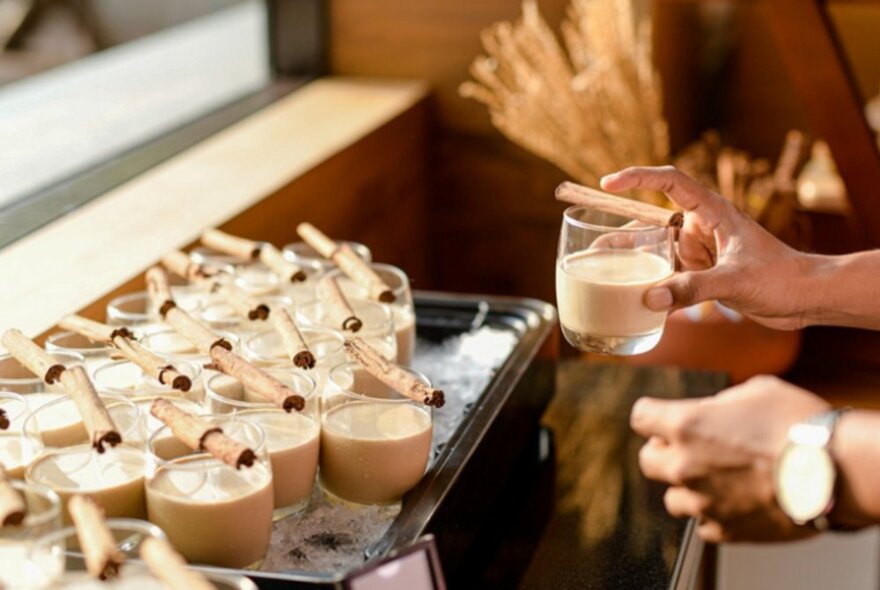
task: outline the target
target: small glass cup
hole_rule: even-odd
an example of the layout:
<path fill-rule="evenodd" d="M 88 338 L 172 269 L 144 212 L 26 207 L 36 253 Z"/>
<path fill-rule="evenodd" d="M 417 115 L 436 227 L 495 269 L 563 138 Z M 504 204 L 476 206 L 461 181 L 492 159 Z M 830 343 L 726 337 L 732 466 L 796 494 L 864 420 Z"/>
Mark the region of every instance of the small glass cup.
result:
<path fill-rule="evenodd" d="M 237 418 L 256 424 L 263 429 L 272 467 L 274 496 L 275 520 L 305 509 L 311 496 L 317 470 L 320 439 L 319 397 L 315 394 L 315 384 L 313 380 L 290 369 L 285 370 L 269 369 L 268 373 L 305 398 L 305 406 L 303 410 L 288 413 L 255 394 L 248 392 L 238 380 L 225 374 L 216 374 L 209 379 L 206 386 L 206 404 L 212 412 L 221 414 L 234 413 Z"/>
<path fill-rule="evenodd" d="M 145 437 L 142 441 L 132 441 L 135 445 L 141 442 L 145 446 L 150 437 L 165 425 L 151 414 L 151 408 L 154 401 L 159 398 L 165 399 L 180 409 L 194 415 L 203 415 L 208 413 L 202 404 L 181 397 L 169 397 L 163 396 L 144 397 L 136 398 L 134 401 L 140 413 Z M 157 438 L 154 442 L 154 449 L 157 455 L 164 460 L 169 461 L 189 454 L 192 450 L 166 429 L 161 437 Z"/>
<path fill-rule="evenodd" d="M 269 324 L 267 320 L 251 320 L 243 316 L 224 300 L 214 299 L 200 310 L 200 319 L 212 329 L 229 331 L 239 335 L 252 333 L 266 328 Z M 292 315 L 295 307 L 292 298 L 279 295 L 271 295 L 258 298 L 259 303 L 266 304 L 273 308 L 279 307 L 287 309 Z"/>
<path fill-rule="evenodd" d="M 93 379 L 96 389 L 100 392 L 114 393 L 125 397 L 134 398 L 163 396 L 168 397 L 183 397 L 200 403 L 203 398 L 204 392 L 201 378 L 203 369 L 197 364 L 178 360 L 174 365 L 175 370 L 191 379 L 191 386 L 189 391 L 184 392 L 170 387 L 145 374 L 139 366 L 129 360 L 111 361 L 100 367 L 94 372 Z"/>
<path fill-rule="evenodd" d="M 674 266 L 674 236 L 671 228 L 639 225 L 626 218 L 576 206 L 567 208 L 564 214 L 558 252 L 556 271 L 556 290 L 560 322 L 565 339 L 578 350 L 625 356 L 643 353 L 654 348 L 662 336 L 667 313 L 649 310 L 644 301 L 645 293 L 660 281 L 672 275 Z"/>
<path fill-rule="evenodd" d="M 41 376 L 36 376 L 9 354 L 2 354 L 0 358 L 0 390 L 9 391 L 25 394 L 48 392 L 64 393 L 64 390 L 59 381 L 48 385 Z M 78 365 L 84 365 L 85 361 L 84 357 L 78 353 L 57 351 L 49 354 L 66 367 L 70 367 Z"/>
<path fill-rule="evenodd" d="M 323 273 L 336 268 L 333 261 L 325 258 L 316 251 L 306 242 L 300 241 L 285 245 L 282 251 L 285 258 L 302 266 L 317 263 L 320 267 Z M 372 260 L 372 255 L 370 249 L 363 244 L 349 241 L 338 241 L 338 245 L 346 244 L 363 260 L 369 264 Z"/>
<path fill-rule="evenodd" d="M 84 359 L 84 366 L 88 375 L 92 376 L 96 368 L 108 362 L 115 349 L 106 343 L 95 342 L 80 334 L 69 331 L 60 331 L 52 334 L 46 338 L 45 349 L 49 352 L 67 352 L 81 355 Z"/>
<path fill-rule="evenodd" d="M 386 304 L 392 313 L 395 335 L 397 342 L 397 353 L 396 362 L 405 366 L 410 365 L 414 355 L 416 343 L 416 322 L 415 311 L 409 279 L 405 272 L 399 268 L 388 264 L 373 263 L 369 266 L 390 286 L 395 296 L 395 303 Z M 361 286 L 353 281 L 339 269 L 333 269 L 326 275 L 336 278 L 344 294 L 350 299 L 369 299 L 369 293 Z"/>
<path fill-rule="evenodd" d="M 0 391 L 0 439 L 0 463 L 5 469 L 10 477 L 14 479 L 23 479 L 26 463 L 26 458 L 22 446 L 21 433 L 22 425 L 31 412 L 24 396 L 13 392 Z"/>
<path fill-rule="evenodd" d="M 146 334 L 140 339 L 140 343 L 151 352 L 167 360 L 173 364 L 180 362 L 196 364 L 200 365 L 211 362 L 210 355 L 201 352 L 187 339 L 172 329 L 162 329 L 151 333 Z M 240 338 L 236 335 L 228 331 L 215 331 L 219 337 L 226 339 L 232 346 L 234 350 L 238 348 Z"/>
<path fill-rule="evenodd" d="M 156 441 L 169 434 L 165 425 L 153 434 L 147 444 L 149 463 L 146 490 L 149 520 L 162 528 L 173 545 L 189 562 L 231 568 L 259 567 L 269 546 L 273 519 L 273 483 L 271 466 L 265 444 L 265 434 L 259 426 L 225 415 L 206 418 L 223 430 L 224 434 L 246 445 L 256 453 L 256 460 L 252 466 L 236 469 L 206 453 L 197 451 L 170 461 L 163 460 L 156 450 Z"/>
<path fill-rule="evenodd" d="M 40 572 L 53 588 L 93 588 L 96 583 L 87 570 L 75 527 L 69 526 L 58 530 L 47 533 L 34 542 L 27 554 L 27 562 L 29 567 Z M 127 518 L 111 518 L 106 521 L 107 527 L 115 540 L 118 548 L 126 558 L 119 577 L 108 583 L 115 589 L 144 587 L 152 578 L 139 556 L 140 548 L 143 542 L 149 538 L 153 538 L 167 541 L 166 536 L 159 527 L 143 520 Z"/>
<path fill-rule="evenodd" d="M 27 509 L 27 514 L 23 522 L 17 526 L 0 526 L 0 586 L 8 590 L 35 590 L 46 587 L 51 581 L 44 571 L 33 565 L 28 557 L 35 542 L 45 535 L 57 530 L 61 527 L 61 500 L 55 492 L 44 486 L 12 480 L 11 485 L 23 496 Z"/>
<path fill-rule="evenodd" d="M 149 333 L 164 326 L 160 316 L 149 295 L 145 290 L 115 297 L 107 305 L 106 310 L 107 324 L 114 326 L 136 327 L 140 333 Z M 185 297 L 177 303 L 181 309 L 191 313 L 197 312 L 202 302 L 202 297 Z M 182 287 L 173 286 L 171 291 Z"/>
<path fill-rule="evenodd" d="M 346 363 L 331 370 L 330 380 L 335 390 L 323 404 L 319 479 L 323 489 L 330 497 L 357 504 L 389 504 L 397 502 L 420 481 L 426 470 L 431 453 L 433 428 L 431 408 L 398 394 L 371 376 L 356 363 Z M 404 368 L 429 386 L 429 380 L 422 375 Z"/>
<path fill-rule="evenodd" d="M 358 332 L 354 333 L 348 331 L 342 332 L 346 337 L 356 336 L 362 339 L 375 348 L 386 358 L 393 361 L 397 359 L 397 343 L 391 310 L 387 306 L 375 302 L 363 300 L 351 300 L 350 304 L 355 314 L 364 324 Z M 297 323 L 305 327 L 317 327 L 337 331 L 341 331 L 330 316 L 326 306 L 323 302 L 316 300 L 299 306 L 297 310 Z"/>
<path fill-rule="evenodd" d="M 329 373 L 332 368 L 346 361 L 344 349 L 344 338 L 340 332 L 323 328 L 299 328 L 304 340 L 315 357 L 316 363 L 313 369 L 302 371 L 316 381 L 316 392 L 319 397 L 323 395 Z M 258 367 L 291 368 L 292 364 L 280 334 L 272 329 L 251 335 L 243 342 L 242 346 L 245 357 Z"/>
<path fill-rule="evenodd" d="M 193 262 L 204 266 L 212 270 L 229 274 L 233 274 L 235 267 L 248 262 L 230 255 L 221 253 L 205 247 L 200 246 L 193 249 L 190 253 Z"/>
<path fill-rule="evenodd" d="M 283 290 L 284 284 L 280 277 L 265 265 L 259 262 L 253 262 L 248 264 L 243 264 L 236 267 L 234 278 L 234 284 L 244 292 L 253 297 L 261 298 L 265 296 L 283 294 Z"/>

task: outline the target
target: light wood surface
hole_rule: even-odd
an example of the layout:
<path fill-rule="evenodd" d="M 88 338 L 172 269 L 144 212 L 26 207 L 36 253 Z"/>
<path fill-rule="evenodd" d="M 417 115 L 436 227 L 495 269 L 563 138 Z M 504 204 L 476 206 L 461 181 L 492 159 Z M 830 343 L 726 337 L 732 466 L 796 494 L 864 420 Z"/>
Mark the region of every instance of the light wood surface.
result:
<path fill-rule="evenodd" d="M 274 228 L 274 237 L 289 236 L 293 241 L 295 221 L 284 216 L 293 212 L 283 206 L 296 179 L 305 180 L 309 171 L 329 164 L 347 150 L 425 99 L 426 85 L 413 81 L 385 82 L 329 77 L 313 83 L 110 192 L 69 215 L 0 251 L 0 275 L 4 284 L 0 292 L 0 331 L 15 326 L 33 337 L 47 330 L 63 315 L 80 310 L 126 283 L 122 289 L 132 290 L 137 276 L 166 252 L 193 242 L 203 228 L 236 218 L 227 230 L 252 230 L 261 239 L 264 227 Z M 300 220 L 307 218 L 306 206 L 334 200 L 333 183 L 339 183 L 345 173 L 363 180 L 339 191 L 347 198 L 375 175 L 360 153 L 362 171 L 334 170 L 336 175 L 317 186 L 304 183 L 318 189 L 299 198 Z M 264 200 L 275 200 L 274 211 L 249 219 L 238 215 Z M 396 131 L 402 149 L 408 149 L 415 157 L 423 154 L 405 139 L 420 136 L 411 129 Z M 370 150 L 386 147 L 396 167 L 409 156 L 387 146 L 371 145 Z M 409 179 L 424 167 L 417 162 L 401 177 Z M 409 213 L 418 212 L 417 199 L 413 199 Z M 98 317 L 93 303 L 89 316 Z M 350 155 L 343 163 L 353 165 Z M 386 156 L 374 153 L 376 161 Z M 387 165 L 380 173 L 390 174 Z"/>

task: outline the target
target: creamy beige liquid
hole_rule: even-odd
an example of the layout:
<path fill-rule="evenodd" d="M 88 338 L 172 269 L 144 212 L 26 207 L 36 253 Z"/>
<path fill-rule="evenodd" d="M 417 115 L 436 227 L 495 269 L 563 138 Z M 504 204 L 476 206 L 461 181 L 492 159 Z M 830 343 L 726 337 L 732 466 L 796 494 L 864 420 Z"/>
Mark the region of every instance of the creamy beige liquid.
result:
<path fill-rule="evenodd" d="M 234 283 L 241 289 L 251 296 L 260 296 L 273 294 L 277 294 L 280 290 L 280 281 L 278 277 L 268 269 L 260 265 L 256 265 L 251 267 L 245 267 L 239 270 Z"/>
<path fill-rule="evenodd" d="M 314 332 L 303 330 L 303 336 L 311 352 L 315 355 L 316 363 L 314 368 L 302 372 L 315 381 L 316 385 L 315 391 L 318 396 L 322 395 L 326 386 L 329 371 L 336 366 L 347 361 L 342 345 L 341 338 L 337 340 L 328 333 Z M 280 336 L 277 332 L 265 332 L 255 336 L 248 344 L 246 355 L 250 361 L 257 366 L 265 368 L 290 368 L 292 365 Z"/>
<path fill-rule="evenodd" d="M 637 250 L 605 250 L 580 252 L 566 257 L 557 267 L 556 281 L 557 299 L 560 319 L 567 336 L 573 336 L 577 341 L 613 344 L 613 340 L 642 336 L 658 332 L 663 328 L 666 312 L 655 312 L 647 308 L 644 302 L 646 290 L 673 273 L 670 263 L 657 255 Z"/>
<path fill-rule="evenodd" d="M 93 379 L 98 392 L 107 391 L 131 397 L 151 396 L 182 397 L 198 402 L 203 398 L 203 388 L 200 378 L 193 379 L 190 391 L 184 392 L 173 389 L 160 383 L 144 374 L 141 368 L 130 362 L 119 362 L 108 365 L 96 373 Z M 180 364 L 178 362 L 177 366 L 179 370 L 183 371 Z"/>
<path fill-rule="evenodd" d="M 156 333 L 151 335 L 147 345 L 150 350 L 156 354 L 177 356 L 178 355 L 191 355 L 199 353 L 196 347 L 186 338 L 174 332 L 164 332 L 162 333 Z"/>
<path fill-rule="evenodd" d="M 321 438 L 320 475 L 322 486 L 330 493 L 348 501 L 365 504 L 384 504 L 398 501 L 404 493 L 416 485 L 424 474 L 431 451 L 432 426 L 429 414 L 409 404 L 354 402 L 331 409 L 324 416 Z"/>
<path fill-rule="evenodd" d="M 103 506 L 107 518 L 146 518 L 144 482 L 145 459 L 142 451 L 122 446 L 118 446 L 99 454 L 87 444 L 61 451 L 42 454 L 26 471 L 25 476 L 28 481 L 48 486 L 60 495 L 64 507 L 64 522 L 70 522 L 66 509 L 67 502 L 73 494 L 90 494 Z"/>
<path fill-rule="evenodd" d="M 397 347 L 396 362 L 401 365 L 408 366 L 412 363 L 416 344 L 416 325 L 415 318 L 410 307 L 392 306 L 391 309 L 393 317 Z"/>
<path fill-rule="evenodd" d="M 192 450 L 167 430 L 163 435 L 153 439 L 152 451 L 162 459 L 167 461 L 190 454 Z M 136 399 L 135 404 L 145 425 L 144 431 L 145 435 L 144 444 L 158 430 L 165 425 L 151 414 L 150 409 L 156 398 Z M 190 400 L 180 398 L 162 397 L 177 407 L 191 414 L 198 415 L 205 413 L 202 406 Z"/>
<path fill-rule="evenodd" d="M 317 471 L 320 442 L 320 429 L 316 421 L 308 417 L 293 412 L 289 414 L 281 411 L 243 411 L 239 416 L 262 427 L 266 436 L 266 441 L 272 468 L 275 509 L 298 506 L 307 501 L 311 495 Z"/>
<path fill-rule="evenodd" d="M 50 407 L 43 409 L 48 403 L 65 396 L 52 393 L 42 393 L 38 394 L 30 394 L 25 397 L 32 412 L 40 410 L 32 415 L 28 422 L 28 434 L 36 434 L 37 428 L 43 446 L 47 448 L 62 448 L 88 442 L 88 435 L 81 416 L 74 403 L 70 400 L 54 404 Z M 136 429 L 131 429 L 134 416 L 129 406 L 110 400 L 105 400 L 108 412 L 125 437 L 137 439 Z"/>
<path fill-rule="evenodd" d="M 162 467 L 147 484 L 147 504 L 150 521 L 162 528 L 175 548 L 190 562 L 232 568 L 243 568 L 260 561 L 268 548 L 272 525 L 273 501 L 272 474 L 263 464 L 255 463 L 253 467 L 236 470 L 208 457 L 179 458 L 179 463 L 204 469 L 189 470 Z"/>
<path fill-rule="evenodd" d="M 24 455 L 22 446 L 21 433 L 16 431 L 0 431 L 0 462 L 6 470 L 10 477 L 16 479 L 23 479 L 26 462 Z"/>

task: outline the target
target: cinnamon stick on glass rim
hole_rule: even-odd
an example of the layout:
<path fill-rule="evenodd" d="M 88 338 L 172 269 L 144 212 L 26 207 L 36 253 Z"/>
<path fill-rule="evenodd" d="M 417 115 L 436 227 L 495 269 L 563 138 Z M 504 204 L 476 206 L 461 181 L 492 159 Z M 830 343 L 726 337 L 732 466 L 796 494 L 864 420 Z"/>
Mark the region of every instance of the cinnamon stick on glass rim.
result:
<path fill-rule="evenodd" d="M 237 469 L 242 466 L 251 467 L 257 458 L 255 452 L 243 444 L 225 435 L 221 428 L 182 410 L 164 398 L 157 398 L 151 406 L 151 414 L 169 427 L 173 435 L 193 450 L 207 452 L 217 459 Z"/>
<path fill-rule="evenodd" d="M 680 228 L 684 222 L 684 214 L 680 211 L 676 211 L 622 197 L 570 182 L 564 182 L 557 187 L 555 194 L 557 200 L 624 217 L 654 226 Z"/>
<path fill-rule="evenodd" d="M 244 260 L 256 260 L 259 256 L 261 247 L 259 243 L 254 241 L 229 234 L 215 228 L 204 230 L 200 238 L 201 243 L 209 248 L 235 257 Z"/>
<path fill-rule="evenodd" d="M 411 399 L 439 409 L 445 404 L 445 397 L 443 391 L 426 385 L 412 374 L 404 370 L 384 357 L 375 349 L 360 338 L 356 337 L 345 341 L 344 347 L 349 356 L 376 378 L 402 395 Z"/>
<path fill-rule="evenodd" d="M 160 357 L 147 350 L 134 339 L 134 335 L 125 328 L 117 328 L 75 315 L 67 315 L 58 324 L 64 329 L 76 332 L 96 342 L 106 342 L 112 345 L 124 358 L 137 365 L 148 375 L 165 385 L 184 392 L 190 391 L 192 384 L 190 377 L 181 373 L 172 365 Z"/>
<path fill-rule="evenodd" d="M 215 586 L 208 581 L 201 572 L 187 567 L 187 562 L 168 542 L 154 537 L 149 537 L 141 543 L 139 550 L 140 557 L 145 563 L 149 571 L 162 582 L 164 586 L 170 590 L 216 590 Z"/>
<path fill-rule="evenodd" d="M 4 409 L 0 408 L 0 430 L 7 430 L 11 424 L 6 412 Z"/>
<path fill-rule="evenodd" d="M 101 454 L 105 451 L 105 444 L 115 447 L 122 442 L 122 438 L 110 415 L 97 393 L 84 368 L 80 366 L 76 366 L 64 371 L 61 376 L 61 382 L 66 392 L 73 400 L 81 417 L 92 442 L 92 446 Z"/>
<path fill-rule="evenodd" d="M 285 385 L 238 355 L 218 347 L 211 350 L 211 356 L 215 367 L 220 371 L 237 379 L 247 388 L 289 413 L 293 410 L 300 411 L 305 408 L 305 399 Z"/>
<path fill-rule="evenodd" d="M 328 315 L 333 323 L 344 331 L 356 333 L 362 328 L 363 324 L 362 320 L 357 317 L 352 307 L 343 293 L 336 279 L 331 276 L 325 276 L 319 282 L 317 288 L 322 303 L 325 307 Z"/>
<path fill-rule="evenodd" d="M 217 284 L 215 291 L 236 313 L 252 321 L 261 320 L 266 320 L 270 315 L 270 309 L 268 305 L 258 301 L 234 285 L 230 284 Z"/>
<path fill-rule="evenodd" d="M 27 514 L 27 505 L 22 496 L 12 485 L 9 476 L 1 463 L 0 466 L 0 527 L 11 526 L 19 526 L 23 521 Z"/>
<path fill-rule="evenodd" d="M 171 272 L 191 282 L 198 282 L 207 279 L 213 278 L 220 272 L 194 261 L 188 253 L 178 250 L 165 254 L 160 260 L 161 265 Z"/>
<path fill-rule="evenodd" d="M 368 291 L 370 298 L 386 303 L 393 303 L 396 299 L 392 289 L 383 279 L 346 244 L 338 245 L 325 234 L 310 223 L 301 223 L 297 228 L 297 232 L 303 240 L 324 257 L 330 259 L 350 278 Z"/>
<path fill-rule="evenodd" d="M 75 494 L 68 503 L 68 511 L 75 527 L 81 550 L 84 556 L 87 570 L 90 575 L 101 580 L 105 580 L 117 577 L 120 569 L 125 560 L 125 555 L 118 547 L 115 539 L 105 522 L 103 508 L 99 506 L 93 498 Z"/>
<path fill-rule="evenodd" d="M 304 369 L 313 369 L 316 364 L 316 359 L 295 323 L 286 309 L 282 307 L 277 307 L 272 310 L 271 319 L 274 328 L 280 335 L 287 354 L 294 366 Z"/>
<path fill-rule="evenodd" d="M 298 265 L 286 259 L 281 252 L 273 245 L 269 243 L 263 243 L 260 248 L 259 259 L 264 264 L 285 282 L 301 282 L 306 280 L 307 276 L 303 269 Z"/>
<path fill-rule="evenodd" d="M 35 375 L 43 379 L 46 383 L 51 384 L 57 382 L 66 368 L 47 352 L 36 344 L 19 330 L 15 329 L 8 329 L 0 340 L 7 351 L 11 355 Z"/>

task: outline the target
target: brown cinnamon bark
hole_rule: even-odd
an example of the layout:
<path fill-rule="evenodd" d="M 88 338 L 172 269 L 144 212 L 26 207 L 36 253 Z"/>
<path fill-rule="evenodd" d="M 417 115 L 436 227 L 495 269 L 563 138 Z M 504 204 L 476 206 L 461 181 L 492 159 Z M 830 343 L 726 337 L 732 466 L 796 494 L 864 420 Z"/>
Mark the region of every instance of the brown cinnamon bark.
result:
<path fill-rule="evenodd" d="M 356 333 L 362 328 L 363 322 L 356 315 L 353 309 L 339 286 L 337 281 L 334 277 L 326 276 L 319 281 L 318 288 L 318 292 L 322 302 L 333 325 L 338 327 L 345 331 Z"/>
<path fill-rule="evenodd" d="M 275 307 L 272 312 L 271 319 L 274 327 L 281 336 L 286 351 L 294 366 L 305 369 L 313 369 L 316 364 L 315 356 L 309 348 L 300 331 L 291 317 L 287 310 L 282 307 Z"/>
<path fill-rule="evenodd" d="M 301 282 L 306 280 L 306 274 L 300 266 L 285 259 L 282 253 L 273 245 L 265 242 L 260 249 L 259 259 L 285 282 Z"/>
<path fill-rule="evenodd" d="M 8 430 L 10 425 L 10 421 L 4 409 L 0 408 L 0 430 Z"/>
<path fill-rule="evenodd" d="M 310 246 L 324 258 L 331 259 L 337 248 L 337 244 L 320 230 L 310 223 L 302 223 L 297 226 L 296 230 L 299 236 Z"/>
<path fill-rule="evenodd" d="M 17 526 L 21 524 L 26 516 L 27 512 L 27 505 L 22 496 L 12 485 L 8 475 L 1 463 L 0 465 L 0 527 L 13 526 Z"/>
<path fill-rule="evenodd" d="M 196 346 L 202 353 L 207 354 L 216 347 L 232 350 L 232 344 L 184 311 L 178 308 L 172 308 L 165 317 L 166 322 L 177 332 Z"/>
<path fill-rule="evenodd" d="M 61 380 L 66 392 L 73 400 L 81 417 L 94 447 L 100 454 L 105 451 L 105 444 L 115 447 L 122 442 L 122 437 L 82 366 L 77 366 L 64 371 L 61 376 Z"/>
<path fill-rule="evenodd" d="M 16 329 L 8 329 L 2 337 L 2 344 L 10 354 L 35 375 L 43 379 L 46 383 L 51 384 L 57 382 L 65 369 L 64 365 L 57 362 L 55 358 L 37 345 L 20 331 Z"/>
<path fill-rule="evenodd" d="M 167 274 L 163 267 L 155 266 L 147 270 L 145 277 L 147 291 L 153 303 L 159 311 L 160 314 L 164 319 L 170 310 L 177 307 L 171 292 Z"/>
<path fill-rule="evenodd" d="M 211 351 L 211 357 L 218 370 L 237 379 L 247 388 L 289 413 L 293 410 L 300 411 L 305 407 L 305 399 L 285 385 L 260 369 L 254 366 L 238 355 L 220 348 L 216 348 Z"/>
<path fill-rule="evenodd" d="M 427 386 L 416 377 L 385 358 L 377 351 L 360 338 L 355 337 L 345 342 L 345 349 L 347 353 L 373 376 L 399 393 L 409 398 L 427 405 L 439 408 L 443 406 L 445 402 L 444 394 L 441 390 Z"/>
<path fill-rule="evenodd" d="M 192 260 L 191 256 L 183 251 L 177 250 L 166 254 L 160 260 L 162 266 L 172 273 L 191 282 L 197 282 L 215 277 L 218 273 L 218 271 L 205 266 Z"/>
<path fill-rule="evenodd" d="M 256 459 L 254 451 L 224 434 L 221 428 L 213 425 L 206 421 L 180 409 L 166 399 L 158 398 L 153 402 L 150 413 L 170 428 L 175 437 L 194 450 L 207 452 L 217 459 L 237 469 L 242 466 L 251 467 Z"/>
<path fill-rule="evenodd" d="M 674 211 L 639 201 L 618 196 L 570 182 L 564 182 L 556 188 L 556 199 L 562 201 L 616 215 L 655 226 L 681 228 L 684 221 L 684 214 L 680 211 Z"/>
<path fill-rule="evenodd" d="M 234 309 L 236 313 L 253 321 L 260 320 L 266 320 L 270 314 L 270 310 L 269 306 L 258 301 L 234 285 L 230 284 L 218 284 L 215 292 L 222 297 L 227 304 Z"/>
<path fill-rule="evenodd" d="M 68 511 L 75 526 L 80 546 L 85 559 L 87 570 L 90 575 L 101 580 L 105 580 L 117 577 L 120 569 L 125 560 L 125 555 L 117 546 L 116 542 L 104 519 L 104 511 L 93 498 L 75 494 L 68 503 Z"/>
<path fill-rule="evenodd" d="M 252 260 L 258 258 L 260 251 L 260 246 L 257 242 L 229 234 L 217 229 L 207 229 L 201 236 L 201 243 L 206 246 L 216 251 L 231 255 L 242 260 Z"/>
<path fill-rule="evenodd" d="M 104 343 L 110 344 L 116 328 L 105 324 L 88 319 L 78 315 L 72 314 L 63 317 L 58 324 L 62 329 L 81 334 L 93 342 Z"/>
<path fill-rule="evenodd" d="M 340 269 L 353 280 L 367 290 L 370 298 L 385 303 L 392 303 L 397 299 L 390 286 L 361 258 L 352 250 L 348 244 L 342 244 L 337 249 L 332 259 Z"/>
<path fill-rule="evenodd" d="M 185 559 L 167 542 L 154 537 L 149 537 L 142 542 L 139 551 L 140 556 L 151 573 L 162 582 L 170 590 L 216 590 L 215 586 L 208 581 L 198 570 L 188 568 Z"/>

